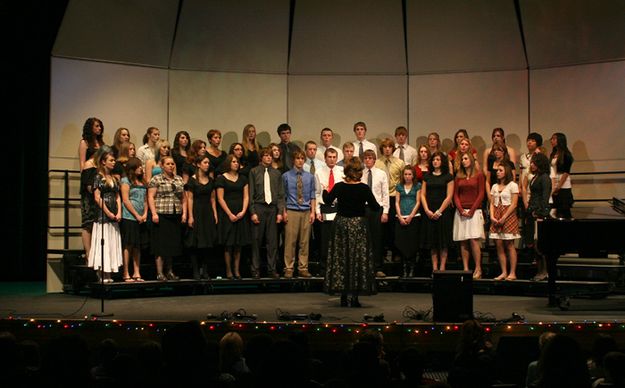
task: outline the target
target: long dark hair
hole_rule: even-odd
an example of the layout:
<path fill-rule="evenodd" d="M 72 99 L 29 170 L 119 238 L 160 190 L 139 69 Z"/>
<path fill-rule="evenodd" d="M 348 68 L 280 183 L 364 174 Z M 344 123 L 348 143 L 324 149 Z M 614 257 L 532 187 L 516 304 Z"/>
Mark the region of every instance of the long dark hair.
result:
<path fill-rule="evenodd" d="M 551 161 L 552 160 L 557 157 L 557 164 L 561 166 L 564 162 L 565 157 L 569 157 L 572 162 L 573 158 L 572 154 L 568 148 L 566 135 L 563 133 L 557 132 L 552 135 L 555 136 L 557 140 L 557 144 L 552 150 L 550 157 Z"/>
<path fill-rule="evenodd" d="M 86 141 L 89 146 L 91 147 L 95 146 L 97 140 L 98 145 L 104 145 L 103 136 L 104 128 L 103 124 L 101 120 L 95 117 L 89 117 L 85 122 L 83 126 L 82 139 Z M 93 132 L 93 126 L 95 122 L 100 123 L 101 131 L 99 135 L 95 135 Z"/>
<path fill-rule="evenodd" d="M 144 175 L 136 175 L 135 172 L 138 167 L 142 166 L 142 161 L 135 157 L 130 157 L 125 165 L 126 175 L 129 181 L 133 184 L 138 180 L 143 184 Z"/>
<path fill-rule="evenodd" d="M 442 174 L 444 175 L 449 174 L 449 163 L 446 154 L 441 151 L 437 151 L 431 154 L 429 161 L 429 169 L 430 173 L 434 173 L 435 170 L 433 164 L 433 160 L 436 156 L 440 157 L 441 161 L 441 165 L 440 169 Z"/>
<path fill-rule="evenodd" d="M 175 150 L 178 153 L 180 148 L 179 139 L 181 135 L 185 135 L 187 137 L 188 143 L 187 141 L 187 146 L 183 148 L 187 152 L 191 146 L 191 139 L 189 133 L 185 131 L 180 131 L 176 133 L 173 145 L 173 150 L 171 151 Z"/>

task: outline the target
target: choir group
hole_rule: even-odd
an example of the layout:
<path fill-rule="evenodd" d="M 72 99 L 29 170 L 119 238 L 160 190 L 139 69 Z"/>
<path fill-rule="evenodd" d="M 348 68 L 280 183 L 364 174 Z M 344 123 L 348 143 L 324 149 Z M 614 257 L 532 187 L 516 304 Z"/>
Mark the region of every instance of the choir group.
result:
<path fill-rule="evenodd" d="M 517 257 L 515 242 L 523 234 L 524 246 L 534 246 L 537 220 L 550 216 L 569 218 L 573 202 L 570 175 L 573 159 L 564 134 L 555 132 L 550 139 L 552 151 L 548 158 L 538 132 L 527 135 L 527 152 L 519 154 L 505 142 L 504 129 L 494 128 L 491 145 L 479 156 L 465 128 L 455 132 L 453 149 L 444 153 L 438 133 L 429 133 L 426 144 L 410 147 L 406 127 L 397 127 L 394 139 L 386 138 L 377 145 L 368 140 L 366 123 L 354 123 L 355 140 L 334 147 L 332 129 L 321 129 L 320 142 L 306 141 L 303 150 L 291 141 L 291 126 L 283 123 L 276 129 L 281 141 L 261 147 L 256 139 L 256 128 L 250 124 L 243 129 L 242 140 L 231 145 L 228 154 L 221 149 L 221 131 L 213 129 L 207 132 L 207 141 L 193 140 L 185 130 L 177 133 L 172 145 L 160 137 L 159 128 L 149 127 L 139 148 L 132 144 L 129 129 L 118 128 L 111 146 L 104 145 L 102 120 L 90 118 L 85 122 L 80 146 L 82 235 L 89 266 L 97 270 L 103 282 L 112 282 L 111 273 L 123 268 L 123 281 L 141 283 L 140 254 L 147 249 L 156 257 L 156 280 L 177 280 L 172 261 L 186 253 L 190 257 L 195 279 L 207 278 L 211 262 L 223 254 L 226 278 L 240 279 L 241 253 L 249 251 L 251 276 L 258 279 L 265 268 L 267 277 L 311 277 L 308 266 L 309 250 L 314 250 L 326 272 L 326 291 L 342 293 L 341 305 L 347 305 L 347 294 L 352 294 L 351 305 L 359 306 L 357 295 L 375 292 L 374 276 L 384 277 L 384 259 L 398 256 L 403 264 L 403 276 L 413 276 L 417 256 L 422 252 L 430 253 L 433 270 L 445 270 L 449 248 L 457 243 L 464 271 L 473 267 L 473 278 L 481 279 L 481 245 L 486 238 L 494 242 L 502 273 L 494 279 L 515 281 Z M 538 253 L 536 281 L 547 279 L 544 261 Z"/>

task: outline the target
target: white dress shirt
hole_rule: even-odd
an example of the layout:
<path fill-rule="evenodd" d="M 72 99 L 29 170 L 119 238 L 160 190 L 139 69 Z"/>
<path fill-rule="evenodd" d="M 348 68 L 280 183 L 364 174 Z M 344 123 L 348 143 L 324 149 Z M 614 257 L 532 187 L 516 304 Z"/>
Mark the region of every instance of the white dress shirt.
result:
<path fill-rule="evenodd" d="M 315 157 L 325 163 L 325 155 L 326 147 L 320 144 L 317 148 L 317 152 Z M 332 145 L 329 148 L 333 149 L 337 151 L 337 162 L 341 161 L 344 157 L 343 153 L 341 149 Z"/>
<path fill-rule="evenodd" d="M 303 169 L 303 170 L 307 172 L 311 172 L 311 160 L 314 164 L 315 168 L 315 172 L 320 169 L 327 166 L 324 161 L 321 161 L 315 158 L 310 160 L 307 156 L 304 164 Z"/>
<path fill-rule="evenodd" d="M 371 187 L 372 192 L 376 200 L 383 208 L 383 214 L 388 214 L 390 206 L 389 194 L 388 179 L 386 173 L 382 170 L 378 168 L 374 167 L 371 169 L 372 177 L 372 183 L 373 187 Z M 369 172 L 366 166 L 363 170 L 363 175 L 360 182 L 367 184 L 368 180 L 368 176 Z"/>
<path fill-rule="evenodd" d="M 408 165 L 414 166 L 418 161 L 418 151 L 413 147 L 407 144 L 404 144 L 404 162 Z M 396 149 L 392 155 L 400 159 L 400 154 L 402 146 L 397 143 L 395 145 Z"/>
<path fill-rule="evenodd" d="M 363 152 L 367 150 L 373 150 L 377 158 L 377 146 L 373 143 L 365 139 L 362 142 L 363 148 Z M 356 140 L 353 141 L 354 147 L 354 156 L 359 156 L 362 160 L 362 155 L 359 155 L 359 151 L 361 142 L 362 141 Z"/>
<path fill-rule="evenodd" d="M 155 160 L 155 155 L 154 151 L 148 144 L 144 144 L 138 148 L 136 153 L 136 157 L 142 161 L 142 164 L 145 169 L 146 162 L 149 160 Z"/>
<path fill-rule="evenodd" d="M 322 196 L 323 191 L 328 189 L 330 173 L 330 167 L 325 166 L 317 170 L 315 174 L 316 188 L 316 214 L 321 214 L 321 204 L 325 204 L 324 203 Z M 334 182 L 335 186 L 338 182 L 342 182 L 344 174 L 343 167 L 337 166 L 333 167 Z M 336 213 L 331 213 L 324 216 L 324 220 L 334 220 Z"/>

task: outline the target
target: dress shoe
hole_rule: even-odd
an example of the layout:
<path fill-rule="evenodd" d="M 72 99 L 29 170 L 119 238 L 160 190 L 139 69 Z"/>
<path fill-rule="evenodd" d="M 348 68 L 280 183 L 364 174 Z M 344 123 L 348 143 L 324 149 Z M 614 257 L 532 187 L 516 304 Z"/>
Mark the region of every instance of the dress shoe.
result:
<path fill-rule="evenodd" d="M 163 274 L 161 273 L 157 275 L 156 280 L 159 281 L 167 281 L 167 277 Z"/>
<path fill-rule="evenodd" d="M 291 269 L 286 269 L 284 273 L 284 277 L 288 279 L 293 278 L 293 270 Z"/>
<path fill-rule="evenodd" d="M 348 302 L 347 295 L 343 294 L 340 299 L 340 306 L 342 307 L 346 307 L 348 306 Z"/>
<path fill-rule="evenodd" d="M 259 271 L 252 271 L 252 278 L 255 279 L 260 279 L 260 275 Z"/>
<path fill-rule="evenodd" d="M 280 277 L 280 275 L 276 272 L 272 272 L 271 274 L 271 278 L 275 279 L 279 279 Z"/>
<path fill-rule="evenodd" d="M 359 308 L 362 307 L 358 299 L 358 297 L 352 297 L 350 300 L 350 306 L 355 308 Z"/>
<path fill-rule="evenodd" d="M 178 279 L 180 278 L 173 273 L 174 272 L 170 272 L 172 271 L 168 272 L 166 276 L 167 278 L 167 280 L 176 281 L 180 280 Z"/>
<path fill-rule="evenodd" d="M 381 271 L 377 271 L 375 274 L 376 278 L 377 277 L 383 278 L 387 276 L 386 275 L 385 273 Z"/>
<path fill-rule="evenodd" d="M 307 278 L 313 277 L 312 276 L 308 270 L 300 270 L 298 273 L 299 278 L 300 277 Z"/>

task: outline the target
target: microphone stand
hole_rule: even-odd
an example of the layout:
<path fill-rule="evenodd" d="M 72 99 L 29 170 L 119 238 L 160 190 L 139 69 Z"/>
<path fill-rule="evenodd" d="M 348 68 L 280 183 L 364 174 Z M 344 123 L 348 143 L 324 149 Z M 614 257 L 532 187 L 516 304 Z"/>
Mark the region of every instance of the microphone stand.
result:
<path fill-rule="evenodd" d="M 105 218 L 104 209 L 104 196 L 100 187 L 95 189 L 100 191 L 100 195 L 101 217 L 100 221 L 101 225 L 101 238 L 100 242 L 101 246 L 101 269 L 100 269 L 102 276 L 100 276 L 101 291 L 100 292 L 101 306 L 100 313 L 93 313 L 90 315 L 94 318 L 112 317 L 115 314 L 111 313 L 105 313 L 104 306 L 104 278 L 105 280 L 104 271 L 104 247 L 105 243 L 104 234 L 104 216 Z"/>

